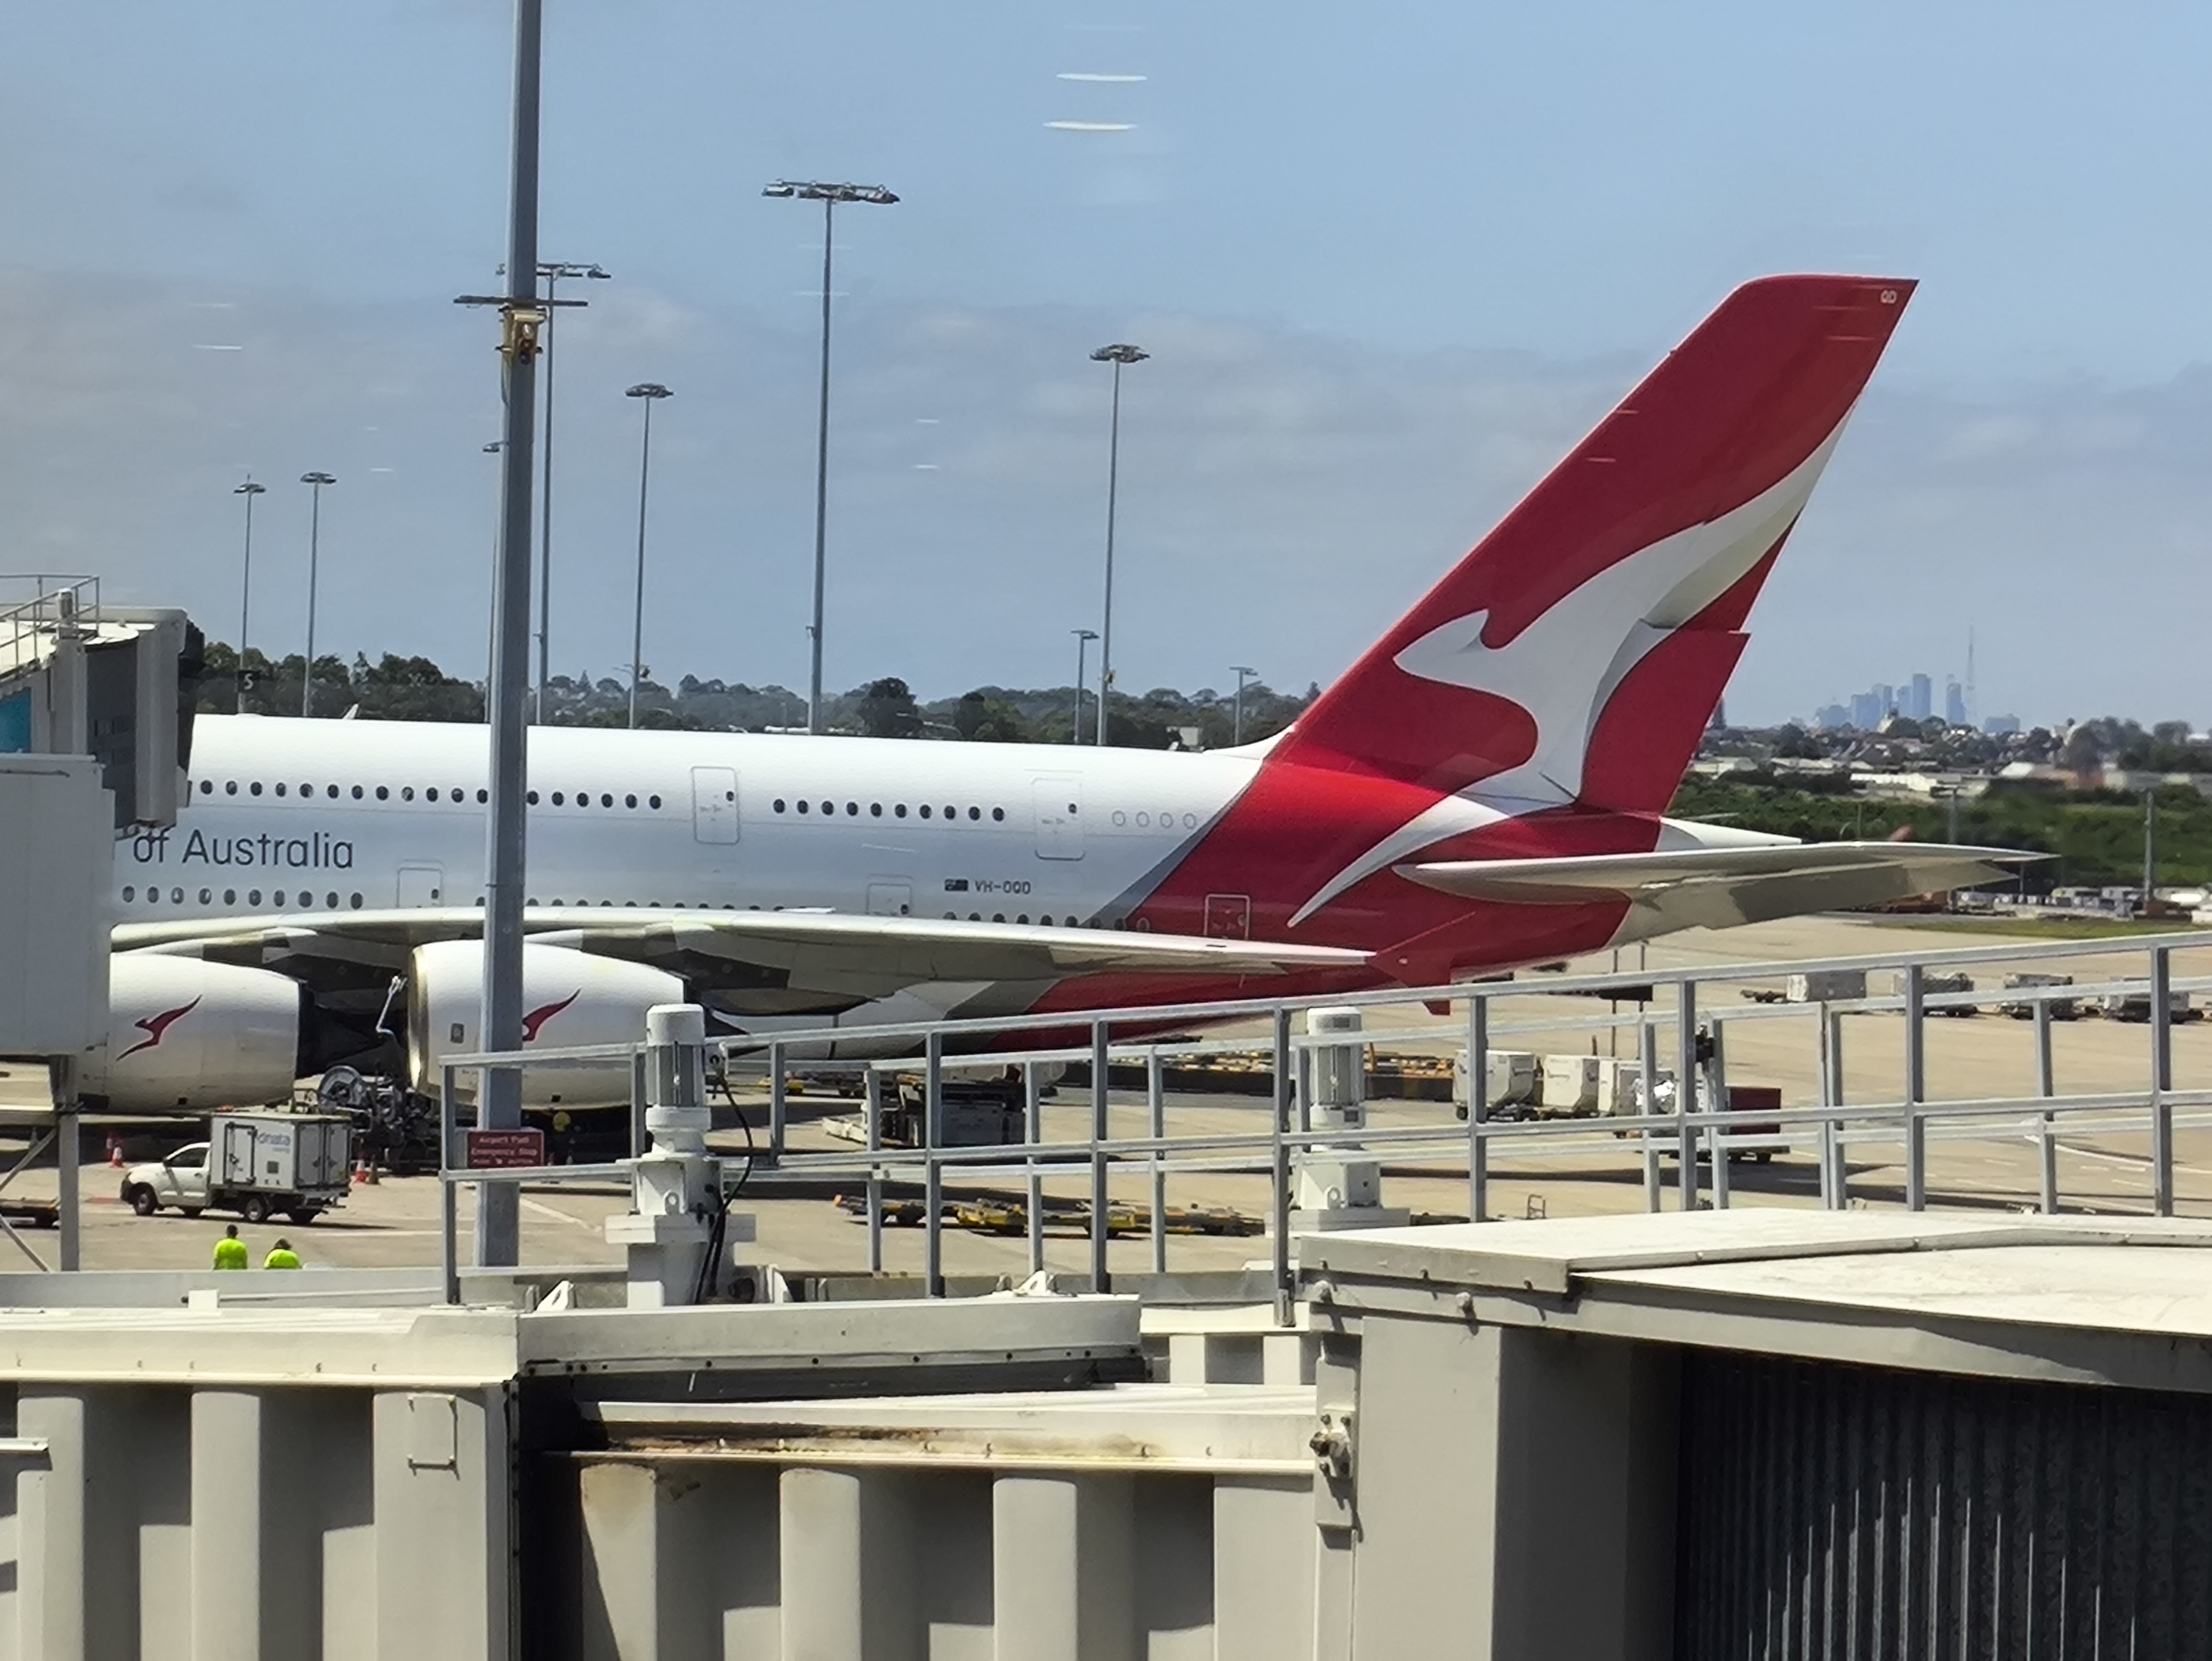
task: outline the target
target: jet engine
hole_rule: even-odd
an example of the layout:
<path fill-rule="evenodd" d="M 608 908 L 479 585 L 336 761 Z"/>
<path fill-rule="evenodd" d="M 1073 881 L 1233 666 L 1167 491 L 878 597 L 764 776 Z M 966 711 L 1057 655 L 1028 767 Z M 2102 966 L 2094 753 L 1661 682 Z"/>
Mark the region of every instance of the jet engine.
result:
<path fill-rule="evenodd" d="M 655 1005 L 685 1001 L 685 989 L 679 978 L 658 970 L 564 946 L 526 944 L 522 947 L 525 1046 L 551 1048 L 638 1043 L 643 1037 L 646 1011 Z M 408 983 L 409 1080 L 416 1093 L 434 1099 L 441 1093 L 445 1057 L 482 1049 L 482 945 L 474 940 L 429 943 L 413 951 Z M 626 1066 L 532 1067 L 523 1071 L 524 1102 L 532 1106 L 602 1107 L 628 1104 L 631 1080 Z M 470 1070 L 457 1076 L 457 1095 L 463 1104 L 476 1100 L 478 1075 Z"/>
<path fill-rule="evenodd" d="M 113 1111 L 200 1111 L 226 1105 L 252 1105 L 288 1100 L 298 1073 L 303 1022 L 303 989 L 298 983 L 272 971 L 151 952 L 122 952 L 110 959 L 109 1036 L 104 1048 L 88 1055 L 79 1075 L 82 1096 Z"/>

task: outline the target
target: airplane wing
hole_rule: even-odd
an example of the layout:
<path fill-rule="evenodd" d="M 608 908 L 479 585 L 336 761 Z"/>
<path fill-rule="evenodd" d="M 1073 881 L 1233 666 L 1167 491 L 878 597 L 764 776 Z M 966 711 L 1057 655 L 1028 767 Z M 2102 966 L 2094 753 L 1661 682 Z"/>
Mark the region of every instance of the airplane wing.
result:
<path fill-rule="evenodd" d="M 1415 863 L 1395 867 L 1398 874 L 1421 885 L 1464 898 L 1535 904 L 1624 899 L 1633 908 L 1626 927 L 1636 934 L 1693 927 L 1723 928 L 1812 912 L 1856 908 L 2008 878 L 2013 867 L 2048 855 L 2007 849 L 1929 843 L 1850 842 L 1771 845 L 1572 857 Z"/>
<path fill-rule="evenodd" d="M 1368 953 L 1335 948 L 1131 932 L 805 911 L 722 911 L 570 907 L 528 909 L 524 927 L 532 941 L 639 962 L 677 974 L 731 1013 L 833 1013 L 925 983 L 1045 983 L 1090 973 L 1251 977 L 1365 965 Z M 160 952 L 276 970 L 314 985 L 356 983 L 364 971 L 398 972 L 416 946 L 480 935 L 483 913 L 475 908 L 435 907 L 283 916 L 236 927 L 206 919 L 119 925 L 112 933 L 115 950 Z"/>

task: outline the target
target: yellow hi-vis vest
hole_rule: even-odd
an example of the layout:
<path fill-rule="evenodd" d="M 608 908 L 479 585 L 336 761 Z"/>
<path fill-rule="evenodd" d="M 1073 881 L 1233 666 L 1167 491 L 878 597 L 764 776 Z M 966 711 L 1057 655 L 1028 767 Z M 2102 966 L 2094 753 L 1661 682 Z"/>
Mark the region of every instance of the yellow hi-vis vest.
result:
<path fill-rule="evenodd" d="M 277 1248 L 271 1250 L 265 1258 L 264 1267 L 268 1269 L 300 1269 L 302 1262 L 296 1253 L 288 1248 Z"/>
<path fill-rule="evenodd" d="M 247 1247 L 243 1241 L 234 1237 L 226 1237 L 217 1242 L 214 1249 L 213 1267 L 218 1270 L 234 1269 L 243 1270 L 249 1268 L 250 1261 Z"/>

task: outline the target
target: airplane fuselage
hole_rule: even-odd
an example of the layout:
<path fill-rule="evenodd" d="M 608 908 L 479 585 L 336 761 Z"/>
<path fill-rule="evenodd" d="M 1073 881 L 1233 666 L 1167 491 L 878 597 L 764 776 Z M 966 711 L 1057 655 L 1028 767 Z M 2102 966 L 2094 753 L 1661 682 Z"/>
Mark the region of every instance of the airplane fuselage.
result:
<path fill-rule="evenodd" d="M 1257 759 L 1231 754 L 1165 755 L 1085 746 L 962 745 L 792 736 L 536 728 L 530 736 L 529 903 L 565 906 L 798 910 L 1111 926 L 1143 896 L 1147 875 L 1172 864 L 1250 782 Z M 114 897 L 118 921 L 143 922 L 478 904 L 485 872 L 485 733 L 476 726 L 203 716 L 198 723 L 187 806 L 172 830 L 141 834 L 118 845 Z"/>

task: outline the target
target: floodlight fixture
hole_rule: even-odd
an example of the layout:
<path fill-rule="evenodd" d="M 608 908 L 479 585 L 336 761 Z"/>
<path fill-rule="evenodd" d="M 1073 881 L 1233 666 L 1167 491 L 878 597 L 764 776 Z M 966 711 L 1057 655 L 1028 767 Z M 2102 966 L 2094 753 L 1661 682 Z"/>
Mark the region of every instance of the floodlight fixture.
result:
<path fill-rule="evenodd" d="M 857 203 L 880 205 L 896 204 L 901 198 L 883 186 L 818 181 L 775 180 L 763 187 L 763 196 L 780 199 L 817 200 L 830 204 Z"/>

